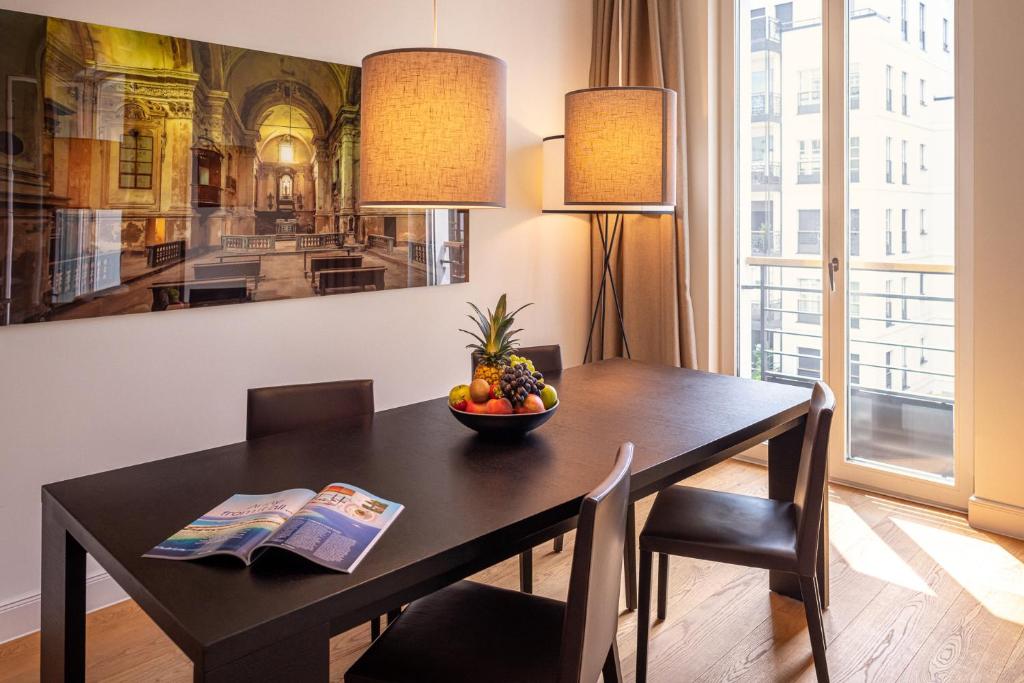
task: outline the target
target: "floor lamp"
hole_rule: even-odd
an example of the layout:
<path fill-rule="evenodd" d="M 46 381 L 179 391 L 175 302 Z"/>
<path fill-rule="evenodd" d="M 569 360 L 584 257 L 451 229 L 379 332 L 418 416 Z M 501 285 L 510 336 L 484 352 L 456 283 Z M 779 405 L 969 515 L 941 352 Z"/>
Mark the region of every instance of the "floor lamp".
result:
<path fill-rule="evenodd" d="M 610 291 L 625 357 L 630 358 L 631 352 L 624 324 L 623 307 L 612 264 L 612 257 L 621 239 L 627 214 L 674 214 L 674 183 L 669 183 L 672 195 L 661 198 L 670 200 L 657 203 L 629 203 L 628 198 L 621 202 L 600 201 L 591 204 L 571 203 L 565 202 L 565 194 L 568 183 L 565 172 L 566 162 L 565 135 L 557 135 L 543 138 L 544 179 L 542 212 L 587 215 L 596 218 L 598 234 L 602 245 L 601 281 L 594 301 L 583 362 L 590 360 L 593 351 L 594 331 L 600 319 L 602 334 L 605 328 L 605 317 L 607 310 L 607 299 Z M 674 139 L 671 148 L 674 157 Z"/>

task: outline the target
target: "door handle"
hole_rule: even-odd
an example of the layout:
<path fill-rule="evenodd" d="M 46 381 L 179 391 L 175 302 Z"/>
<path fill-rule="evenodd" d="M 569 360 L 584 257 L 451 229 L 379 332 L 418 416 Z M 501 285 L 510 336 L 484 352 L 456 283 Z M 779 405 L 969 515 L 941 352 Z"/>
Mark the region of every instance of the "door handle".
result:
<path fill-rule="evenodd" d="M 839 269 L 839 261 L 837 257 L 833 257 L 829 263 L 829 271 L 830 291 L 835 292 L 836 287 L 835 280 L 836 274 Z"/>

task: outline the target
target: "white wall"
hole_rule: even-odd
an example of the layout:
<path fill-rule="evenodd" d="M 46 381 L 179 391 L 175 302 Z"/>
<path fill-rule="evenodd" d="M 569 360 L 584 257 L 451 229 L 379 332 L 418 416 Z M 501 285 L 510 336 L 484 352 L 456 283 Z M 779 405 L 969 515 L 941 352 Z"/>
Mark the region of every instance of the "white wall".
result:
<path fill-rule="evenodd" d="M 588 84 L 591 8 L 589 0 L 440 0 L 439 45 L 486 52 L 508 63 L 508 142 L 507 209 L 472 211 L 469 284 L 19 326 L 0 329 L 0 602 L 0 642 L 15 635 L 3 625 L 33 628 L 39 584 L 40 485 L 244 439 L 244 394 L 246 387 L 358 377 L 374 378 L 379 410 L 439 396 L 468 376 L 466 339 L 456 329 L 465 324 L 466 300 L 490 305 L 505 291 L 513 304 L 536 302 L 521 315 L 523 343 L 561 343 L 567 365 L 579 364 L 585 345 L 589 283 L 587 223 L 573 217 L 540 215 L 541 137 L 563 131 L 563 93 Z M 141 3 L 134 0 L 0 0 L 0 7 L 356 65 L 366 53 L 381 49 L 430 45 L 432 25 L 430 0 L 292 0 L 276 3 L 218 0 Z"/>

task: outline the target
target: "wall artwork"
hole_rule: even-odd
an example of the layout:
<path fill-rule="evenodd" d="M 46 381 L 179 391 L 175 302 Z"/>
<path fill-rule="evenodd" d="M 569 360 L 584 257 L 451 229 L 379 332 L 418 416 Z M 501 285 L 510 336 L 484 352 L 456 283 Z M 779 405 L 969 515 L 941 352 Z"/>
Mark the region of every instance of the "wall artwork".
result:
<path fill-rule="evenodd" d="M 360 118 L 360 68 L 87 23 L 0 10 L 0 100 L 0 172 L 3 200 L 0 210 L 0 325 L 465 282 L 468 278 L 468 212 L 451 210 L 359 210 Z"/>

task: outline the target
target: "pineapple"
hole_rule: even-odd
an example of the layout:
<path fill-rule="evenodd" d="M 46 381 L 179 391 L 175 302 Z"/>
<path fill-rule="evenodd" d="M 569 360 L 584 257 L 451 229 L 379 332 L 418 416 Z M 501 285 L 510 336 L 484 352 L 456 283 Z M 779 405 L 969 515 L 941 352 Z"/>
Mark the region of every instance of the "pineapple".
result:
<path fill-rule="evenodd" d="M 512 337 L 522 329 L 511 329 L 516 314 L 530 304 L 525 305 L 506 315 L 506 295 L 502 294 L 493 312 L 489 310 L 485 316 L 474 303 L 468 302 L 476 315 L 467 315 L 479 328 L 479 333 L 463 329 L 459 330 L 473 337 L 478 343 L 466 345 L 479 357 L 479 362 L 474 372 L 473 379 L 484 379 L 489 385 L 500 381 L 503 367 L 508 363 L 508 359 L 517 341 Z"/>

